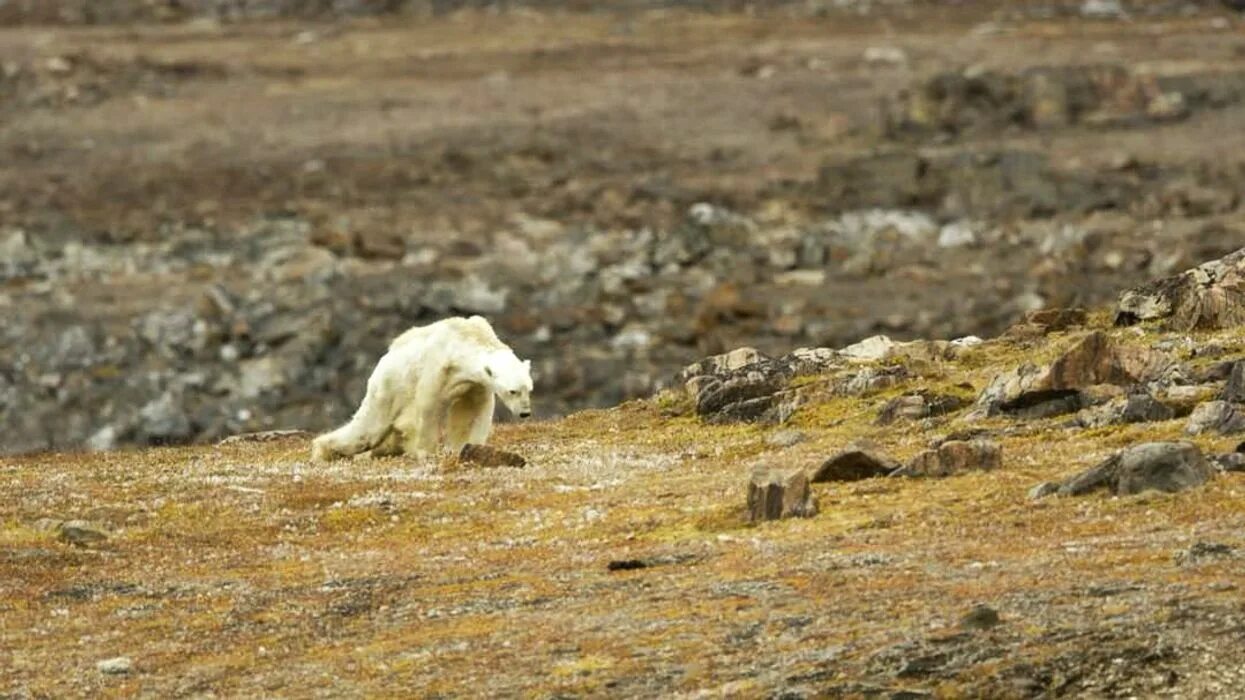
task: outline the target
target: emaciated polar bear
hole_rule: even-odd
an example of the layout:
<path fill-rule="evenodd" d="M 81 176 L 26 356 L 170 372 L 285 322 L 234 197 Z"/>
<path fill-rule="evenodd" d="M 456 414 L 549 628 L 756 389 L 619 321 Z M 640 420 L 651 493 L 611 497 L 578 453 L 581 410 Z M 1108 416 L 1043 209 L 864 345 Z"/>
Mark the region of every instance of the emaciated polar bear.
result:
<path fill-rule="evenodd" d="M 474 316 L 448 318 L 426 326 L 412 328 L 396 338 L 371 374 L 362 403 L 348 424 L 313 440 L 312 459 L 323 460 L 348 457 L 370 450 L 373 455 L 395 455 L 428 456 L 443 448 L 455 454 L 467 443 L 484 444 L 491 432 L 496 395 L 509 411 L 521 417 L 531 416 L 531 390 L 530 361 L 521 361 L 508 346 L 501 342 L 485 318 Z"/>

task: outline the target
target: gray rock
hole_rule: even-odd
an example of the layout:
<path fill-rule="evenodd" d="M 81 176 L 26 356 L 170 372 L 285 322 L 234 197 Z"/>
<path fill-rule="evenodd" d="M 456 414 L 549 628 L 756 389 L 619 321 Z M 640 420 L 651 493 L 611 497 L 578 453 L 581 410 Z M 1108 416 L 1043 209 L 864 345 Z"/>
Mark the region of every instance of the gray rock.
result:
<path fill-rule="evenodd" d="M 788 448 L 805 441 L 809 438 L 803 431 L 795 430 L 780 430 L 766 437 L 765 441 L 767 445 L 779 448 Z"/>
<path fill-rule="evenodd" d="M 99 661 L 96 665 L 97 671 L 104 674 L 115 675 L 121 675 L 128 674 L 132 671 L 133 665 L 132 661 L 129 657 L 121 656 Z"/>
<path fill-rule="evenodd" d="M 922 391 L 897 397 L 887 402 L 880 411 L 876 421 L 877 425 L 888 425 L 898 420 L 919 420 L 948 414 L 965 407 L 969 402 L 961 397 Z"/>
<path fill-rule="evenodd" d="M 467 314 L 497 314 L 506 310 L 509 292 L 508 288 L 494 288 L 489 281 L 474 275 L 469 275 L 452 282 L 439 281 L 430 285 L 424 304 L 443 313 L 448 312 L 455 312 Z"/>
<path fill-rule="evenodd" d="M 1196 435 L 1208 432 L 1212 432 L 1225 435 L 1239 433 L 1245 430 L 1245 412 L 1237 405 L 1222 401 L 1210 401 L 1198 405 L 1193 411 L 1188 420 L 1185 430 L 1188 435 Z"/>
<path fill-rule="evenodd" d="M 1238 361 L 1231 364 L 1231 370 L 1220 398 L 1226 402 L 1240 404 L 1245 404 L 1245 362 Z"/>
<path fill-rule="evenodd" d="M 944 477 L 969 471 L 994 470 L 1000 468 L 1002 463 L 1002 454 L 1001 447 L 993 441 L 977 439 L 965 441 L 953 440 L 944 442 L 937 447 L 918 454 L 902 468 L 894 473 L 898 476 L 927 477 Z"/>
<path fill-rule="evenodd" d="M 109 425 L 101 428 L 91 435 L 87 440 L 85 444 L 88 450 L 95 451 L 106 451 L 114 449 L 118 443 L 120 432 L 116 426 Z"/>
<path fill-rule="evenodd" d="M 763 465 L 754 470 L 749 481 L 747 504 L 750 521 L 755 522 L 793 517 L 811 517 L 817 514 L 817 505 L 810 489 L 808 479 L 803 470 Z"/>
<path fill-rule="evenodd" d="M 54 528 L 60 541 L 80 547 L 90 547 L 106 541 L 110 537 L 110 533 L 98 526 L 83 520 L 72 520 L 58 523 Z"/>
<path fill-rule="evenodd" d="M 1027 494 L 1027 499 L 1033 501 L 1039 500 L 1055 494 L 1059 491 L 1060 485 L 1055 482 L 1042 482 L 1031 488 Z"/>
<path fill-rule="evenodd" d="M 861 480 L 889 475 L 900 467 L 899 463 L 885 456 L 864 448 L 849 447 L 829 458 L 818 467 L 811 479 L 814 483 Z"/>
<path fill-rule="evenodd" d="M 1118 452 L 1099 464 L 1065 481 L 1059 488 L 1059 495 L 1070 496 L 1081 495 L 1105 488 L 1118 495 L 1136 494 L 1150 489 L 1166 492 L 1178 492 L 1203 484 L 1213 476 L 1214 470 L 1196 445 L 1186 442 L 1154 442 L 1137 445 Z"/>
<path fill-rule="evenodd" d="M 1129 386 L 1139 384 L 1159 374 L 1169 363 L 1166 356 L 1141 348 L 1122 346 L 1102 331 L 1094 331 L 1082 337 L 1056 361 L 1045 367 L 1026 364 L 1012 371 L 997 375 L 978 398 L 972 416 L 977 418 L 1004 414 L 1020 417 L 1042 417 L 1078 410 L 1083 407 L 1082 391 L 1096 385 Z"/>
<path fill-rule="evenodd" d="M 1238 451 L 1219 455 L 1217 455 L 1211 458 L 1213 465 L 1221 471 L 1226 472 L 1241 472 L 1245 471 L 1245 453 Z"/>
<path fill-rule="evenodd" d="M 1134 393 L 1127 396 L 1111 400 L 1106 403 L 1083 410 L 1077 415 L 1077 422 L 1081 427 L 1091 428 L 1112 425 L 1171 420 L 1176 417 L 1176 411 L 1147 393 Z"/>
<path fill-rule="evenodd" d="M 982 604 L 978 604 L 960 619 L 960 627 L 964 629 L 977 631 L 989 629 L 999 625 L 1001 621 L 998 612 L 989 606 Z"/>
<path fill-rule="evenodd" d="M 714 423 L 760 421 L 775 404 L 775 395 L 785 387 L 790 377 L 779 368 L 772 366 L 751 365 L 720 377 L 701 377 L 691 381 L 697 414 Z"/>
<path fill-rule="evenodd" d="M 1148 283 L 1124 292 L 1117 303 L 1115 321 L 1117 325 L 1130 325 L 1147 321 L 1160 321 L 1165 328 L 1183 331 L 1229 328 L 1245 324 L 1245 248 L 1217 260 L 1209 262 L 1180 274 Z"/>
<path fill-rule="evenodd" d="M 678 384 L 683 385 L 695 377 L 725 374 L 771 358 L 752 347 L 741 347 L 726 353 L 712 356 L 685 367 L 675 379 Z"/>
<path fill-rule="evenodd" d="M 1236 550 L 1229 545 L 1221 543 L 1198 541 L 1186 550 L 1177 553 L 1174 558 L 1178 565 L 1193 565 L 1204 561 L 1232 557 Z"/>
<path fill-rule="evenodd" d="M 307 431 L 295 429 L 280 429 L 239 434 L 228 436 L 217 443 L 223 446 L 247 443 L 263 443 L 289 439 L 311 438 L 313 434 Z"/>
<path fill-rule="evenodd" d="M 192 435 L 192 426 L 189 417 L 181 404 L 180 398 L 170 391 L 143 406 L 139 413 L 140 422 L 139 427 L 140 432 L 147 441 L 153 443 L 167 443 L 184 441 Z"/>
<path fill-rule="evenodd" d="M 1126 16 L 1122 3 L 1118 0 L 1084 0 L 1081 5 L 1080 12 L 1083 16 L 1092 18 L 1105 19 L 1114 19 Z"/>
<path fill-rule="evenodd" d="M 39 260 L 39 254 L 30 243 L 25 231 L 18 229 L 0 230 L 0 280 L 13 277 L 29 274 L 34 270 Z"/>
<path fill-rule="evenodd" d="M 844 348 L 840 351 L 841 355 L 850 360 L 857 361 L 878 361 L 888 358 L 899 345 L 886 336 L 880 335 L 867 338 Z"/>

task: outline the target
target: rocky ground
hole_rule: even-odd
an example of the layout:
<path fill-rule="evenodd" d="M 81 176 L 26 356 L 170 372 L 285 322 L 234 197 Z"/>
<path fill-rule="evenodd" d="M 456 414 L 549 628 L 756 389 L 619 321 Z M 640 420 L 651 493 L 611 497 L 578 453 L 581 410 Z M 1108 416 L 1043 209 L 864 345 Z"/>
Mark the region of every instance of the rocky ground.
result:
<path fill-rule="evenodd" d="M 453 313 L 482 313 L 536 366 L 538 410 L 544 417 L 652 394 L 695 358 L 747 344 L 774 354 L 799 346 L 839 347 L 880 332 L 898 339 L 993 335 L 1035 308 L 1106 302 L 1120 288 L 1226 253 L 1245 241 L 1245 100 L 1245 20 L 1225 2 L 978 3 L 850 2 L 775 4 L 762 13 L 710 2 L 711 13 L 672 5 L 579 12 L 545 4 L 462 9 L 457 3 L 75 2 L 0 2 L 0 134 L 0 451 L 179 443 L 274 427 L 320 430 L 347 418 L 387 340 L 406 327 Z M 112 24 L 137 17 L 157 24 Z"/>
<path fill-rule="evenodd" d="M 817 348 L 772 357 L 745 347 L 689 365 L 674 388 L 647 399 L 541 422 L 503 425 L 492 444 L 526 457 L 525 465 L 489 468 L 450 458 L 431 464 L 396 458 L 310 463 L 307 434 L 259 434 L 208 446 L 0 457 L 0 696 L 18 698 L 106 696 L 372 696 L 396 691 L 426 697 L 1133 697 L 1238 698 L 1245 676 L 1241 582 L 1245 567 L 1245 454 L 1245 256 L 1242 252 L 1126 292 L 1114 308 L 1037 311 L 993 340 L 897 342 L 880 336 L 842 349 Z"/>

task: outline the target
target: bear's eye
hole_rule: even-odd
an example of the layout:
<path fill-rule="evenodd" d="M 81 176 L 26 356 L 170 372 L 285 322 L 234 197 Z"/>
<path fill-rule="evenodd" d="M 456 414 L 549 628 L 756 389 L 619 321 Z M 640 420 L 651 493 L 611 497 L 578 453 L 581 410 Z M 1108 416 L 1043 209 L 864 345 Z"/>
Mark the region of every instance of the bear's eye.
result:
<path fill-rule="evenodd" d="M 520 393 L 516 390 L 510 390 L 509 393 L 511 395 L 517 395 Z"/>

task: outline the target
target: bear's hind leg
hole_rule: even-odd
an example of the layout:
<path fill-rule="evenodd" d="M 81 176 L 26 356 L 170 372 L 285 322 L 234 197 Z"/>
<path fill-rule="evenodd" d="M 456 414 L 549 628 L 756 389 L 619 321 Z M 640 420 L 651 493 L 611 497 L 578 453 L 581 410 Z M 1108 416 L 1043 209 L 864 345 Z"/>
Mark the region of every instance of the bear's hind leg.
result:
<path fill-rule="evenodd" d="M 347 458 L 371 449 L 382 441 L 392 429 L 393 417 L 390 409 L 392 402 L 388 393 L 382 387 L 380 381 L 371 380 L 362 403 L 350 421 L 343 426 L 314 440 L 312 444 L 312 459 L 318 461 L 327 461 L 339 458 Z"/>
<path fill-rule="evenodd" d="M 370 450 L 369 454 L 373 457 L 384 457 L 397 456 L 403 454 L 403 437 L 401 432 L 395 429 L 391 429 L 385 437 L 375 446 Z"/>

